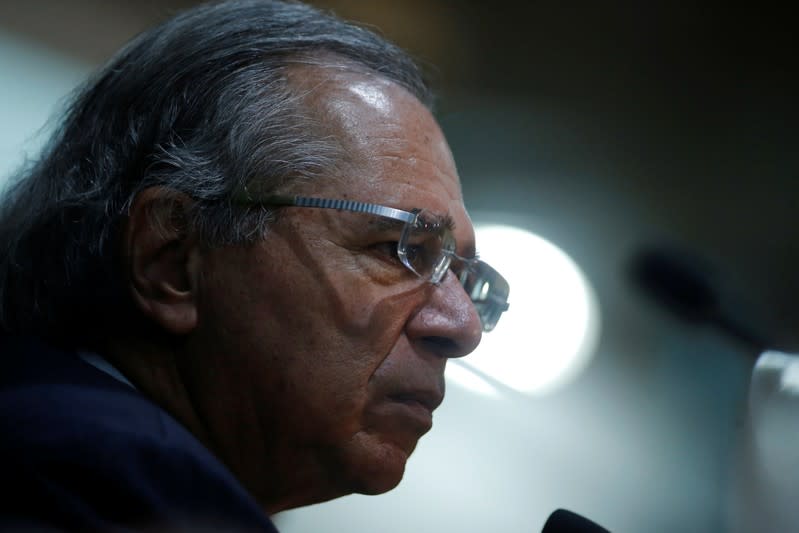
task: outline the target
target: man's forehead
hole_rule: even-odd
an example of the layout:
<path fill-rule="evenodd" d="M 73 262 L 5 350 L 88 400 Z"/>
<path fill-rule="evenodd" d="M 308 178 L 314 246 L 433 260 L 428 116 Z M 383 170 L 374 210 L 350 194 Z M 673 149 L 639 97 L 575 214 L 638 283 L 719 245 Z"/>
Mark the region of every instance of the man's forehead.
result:
<path fill-rule="evenodd" d="M 319 125 L 327 128 L 338 137 L 350 135 L 352 125 L 347 119 L 357 112 L 361 120 L 372 117 L 376 120 L 389 117 L 396 112 L 395 107 L 397 96 L 392 89 L 405 91 L 395 83 L 352 62 L 332 56 L 330 61 L 318 58 L 292 64 L 287 71 L 287 78 L 290 88 L 295 91 L 301 102 L 323 122 Z"/>
<path fill-rule="evenodd" d="M 314 58 L 308 62 L 296 62 L 286 71 L 290 89 L 296 94 L 299 104 L 316 124 L 320 134 L 341 144 L 346 156 L 354 160 L 380 155 L 372 153 L 382 138 L 389 138 L 392 145 L 400 151 L 405 144 L 432 137 L 433 130 L 437 130 L 437 126 L 426 107 L 408 91 L 396 83 L 347 60 L 333 56 L 330 62 Z M 365 161 L 352 161 L 361 164 Z M 425 121 L 419 117 L 430 118 Z"/>
<path fill-rule="evenodd" d="M 316 58 L 310 62 L 296 63 L 289 68 L 287 75 L 289 84 L 309 111 L 318 118 L 319 126 L 328 134 L 345 144 L 345 148 L 366 151 L 376 146 L 381 139 L 386 139 L 395 149 L 402 150 L 402 143 L 423 145 L 438 142 L 437 151 L 447 156 L 451 164 L 451 155 L 435 120 L 427 107 L 406 89 L 397 83 L 350 61 L 333 56 L 330 62 Z"/>
<path fill-rule="evenodd" d="M 348 161 L 330 178 L 303 184 L 298 194 L 350 199 L 405 210 L 421 209 L 442 220 L 454 221 L 462 241 L 474 241 L 471 224 L 463 206 L 460 184 L 452 155 L 441 130 L 427 108 L 409 92 L 397 84 L 346 60 L 333 56 L 295 64 L 291 69 L 289 79 L 301 98 L 318 116 L 325 133 L 341 142 Z M 369 228 L 390 229 L 398 227 L 390 220 L 372 216 Z"/>

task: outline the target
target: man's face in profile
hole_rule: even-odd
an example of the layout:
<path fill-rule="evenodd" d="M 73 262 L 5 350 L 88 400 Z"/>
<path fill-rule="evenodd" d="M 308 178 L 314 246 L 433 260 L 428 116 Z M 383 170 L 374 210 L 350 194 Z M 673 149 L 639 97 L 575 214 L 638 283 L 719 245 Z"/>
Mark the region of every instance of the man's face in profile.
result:
<path fill-rule="evenodd" d="M 395 251 L 400 229 L 377 223 L 373 215 L 328 209 L 284 208 L 264 239 L 249 247 L 225 247 L 204 252 L 197 331 L 190 338 L 193 361 L 186 361 L 187 373 L 203 404 L 198 406 L 218 453 L 270 512 L 357 492 L 372 494 L 390 490 L 401 480 L 406 461 L 420 437 L 432 427 L 432 413 L 444 396 L 444 370 L 447 358 L 465 355 L 474 349 L 480 340 L 481 325 L 473 305 L 452 272 L 436 287 L 420 279 L 398 262 Z M 295 84 L 314 88 L 305 98 L 328 128 L 342 138 L 352 161 L 352 173 L 300 184 L 290 194 L 356 200 L 408 210 L 419 208 L 453 219 L 458 255 L 474 256 L 474 231 L 463 205 L 457 173 L 448 147 L 432 116 L 413 96 L 395 84 L 370 76 L 311 67 L 297 70 Z"/>

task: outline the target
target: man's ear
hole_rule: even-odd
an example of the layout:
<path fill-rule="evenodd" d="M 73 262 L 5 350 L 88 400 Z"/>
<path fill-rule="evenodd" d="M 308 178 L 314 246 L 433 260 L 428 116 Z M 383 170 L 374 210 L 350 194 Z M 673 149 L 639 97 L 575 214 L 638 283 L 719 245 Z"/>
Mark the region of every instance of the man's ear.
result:
<path fill-rule="evenodd" d="M 168 188 L 156 186 L 145 189 L 137 195 L 130 209 L 128 220 L 124 230 L 122 257 L 128 274 L 128 285 L 137 308 L 145 315 L 169 332 L 178 335 L 190 333 L 197 324 L 198 283 L 200 278 L 200 250 L 197 240 L 190 230 L 187 217 L 192 201 L 188 196 Z"/>

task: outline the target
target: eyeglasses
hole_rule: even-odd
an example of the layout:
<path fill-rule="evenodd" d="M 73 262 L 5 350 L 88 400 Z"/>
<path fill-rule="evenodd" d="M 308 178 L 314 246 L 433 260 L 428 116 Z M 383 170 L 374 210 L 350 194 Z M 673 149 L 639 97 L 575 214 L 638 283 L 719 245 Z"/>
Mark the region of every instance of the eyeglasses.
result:
<path fill-rule="evenodd" d="M 457 268 L 452 269 L 474 304 L 481 321 L 483 330 L 487 332 L 493 330 L 503 312 L 508 309 L 509 284 L 494 268 L 476 258 L 465 258 L 455 254 L 456 244 L 452 231 L 452 221 L 447 217 L 443 217 L 418 209 L 407 211 L 385 206 L 348 200 L 315 198 L 310 197 L 273 195 L 257 201 L 237 200 L 238 203 L 277 207 L 288 206 L 333 209 L 367 213 L 404 223 L 396 248 L 396 253 L 401 263 L 420 278 L 433 284 L 439 284 L 454 263 Z"/>

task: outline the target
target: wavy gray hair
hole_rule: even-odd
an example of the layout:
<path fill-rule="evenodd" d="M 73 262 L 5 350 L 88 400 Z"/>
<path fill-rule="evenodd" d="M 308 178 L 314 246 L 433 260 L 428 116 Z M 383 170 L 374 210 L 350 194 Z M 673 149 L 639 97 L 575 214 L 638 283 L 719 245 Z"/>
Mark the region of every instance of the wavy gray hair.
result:
<path fill-rule="evenodd" d="M 293 180 L 319 178 L 341 161 L 342 147 L 322 130 L 287 82 L 286 70 L 295 62 L 334 57 L 400 84 L 430 108 L 432 98 L 416 65 L 402 50 L 373 33 L 304 4 L 274 0 L 235 0 L 193 8 L 135 38 L 76 93 L 60 125 L 38 160 L 22 171 L 7 192 L 0 207 L 0 329 L 6 333 L 38 335 L 72 345 L 87 344 L 107 317 L 128 304 L 119 284 L 115 246 L 122 221 L 138 192 L 157 184 L 184 193 L 196 201 L 187 221 L 209 246 L 252 242 L 261 236 L 272 216 L 268 210 L 237 207 L 230 196 L 256 178 L 259 190 L 268 193 Z"/>

